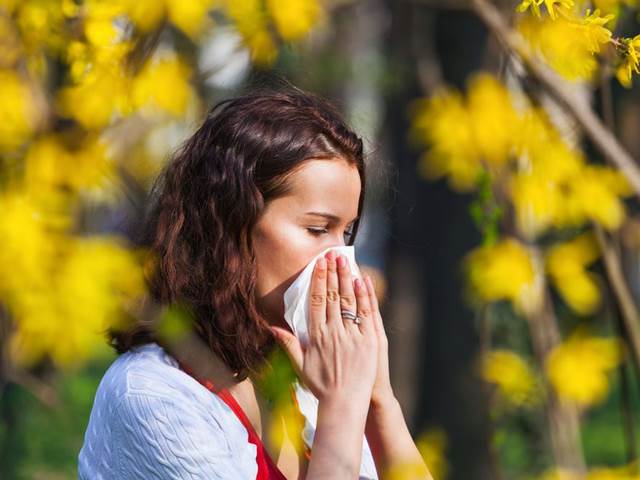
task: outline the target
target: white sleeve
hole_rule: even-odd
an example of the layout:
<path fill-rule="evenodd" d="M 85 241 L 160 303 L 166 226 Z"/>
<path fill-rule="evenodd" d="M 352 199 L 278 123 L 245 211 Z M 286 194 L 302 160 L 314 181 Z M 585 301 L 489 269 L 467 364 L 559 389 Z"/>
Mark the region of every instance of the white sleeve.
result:
<path fill-rule="evenodd" d="M 175 400 L 164 396 L 129 394 L 124 397 L 116 409 L 114 419 L 117 424 L 115 439 L 118 444 L 117 467 L 122 479 L 222 479 L 255 480 L 257 472 L 257 465 L 253 456 L 253 465 L 247 464 L 247 455 L 240 465 L 240 456 L 234 455 L 219 424 L 214 419 L 210 420 L 191 404 L 185 407 Z"/>

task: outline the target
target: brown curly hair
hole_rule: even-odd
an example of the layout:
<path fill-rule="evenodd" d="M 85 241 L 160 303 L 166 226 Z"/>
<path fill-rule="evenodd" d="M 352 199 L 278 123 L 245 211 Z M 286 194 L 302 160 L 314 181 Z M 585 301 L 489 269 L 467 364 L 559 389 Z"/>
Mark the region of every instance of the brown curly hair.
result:
<path fill-rule="evenodd" d="M 152 186 L 150 207 L 144 221 L 140 242 L 157 258 L 152 274 L 147 276 L 149 295 L 159 305 L 186 304 L 193 314 L 194 330 L 241 380 L 261 366 L 276 343 L 266 321 L 257 308 L 254 296 L 256 267 L 250 234 L 268 202 L 289 192 L 288 177 L 306 161 L 314 159 L 343 159 L 357 167 L 362 185 L 358 206 L 358 216 L 347 244 L 353 245 L 361 219 L 365 190 L 365 167 L 362 141 L 345 123 L 337 109 L 325 99 L 293 87 L 275 90 L 264 89 L 219 102 L 210 109 L 202 125 L 174 154 Z M 109 331 L 110 343 L 121 354 L 133 346 L 159 340 L 148 322 L 137 321 L 123 329 Z"/>

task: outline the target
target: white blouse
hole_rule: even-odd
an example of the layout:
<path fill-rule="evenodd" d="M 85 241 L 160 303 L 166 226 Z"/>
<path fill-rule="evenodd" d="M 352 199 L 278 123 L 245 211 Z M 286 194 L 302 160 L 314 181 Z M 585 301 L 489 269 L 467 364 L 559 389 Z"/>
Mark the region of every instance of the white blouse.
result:
<path fill-rule="evenodd" d="M 222 479 L 255 480 L 257 473 L 256 446 L 248 442 L 248 431 L 227 404 L 179 368 L 177 361 L 154 342 L 136 347 L 119 356 L 109 368 L 99 384 L 78 461 L 78 479 Z"/>
<path fill-rule="evenodd" d="M 213 394 L 196 380 L 179 368 L 178 362 L 155 342 L 133 348 L 116 358 L 104 375 L 98 387 L 78 460 L 78 476 L 80 480 L 95 479 L 214 479 L 255 480 L 258 470 L 256 458 L 257 447 L 248 441 L 248 431 L 230 407 L 217 395 Z M 306 419 L 303 436 L 308 446 L 312 446 L 317 405 L 317 399 L 295 382 L 297 396 Z M 368 443 L 365 437 L 359 480 L 378 480 L 375 464 Z M 314 416 L 312 423 L 307 415 Z"/>

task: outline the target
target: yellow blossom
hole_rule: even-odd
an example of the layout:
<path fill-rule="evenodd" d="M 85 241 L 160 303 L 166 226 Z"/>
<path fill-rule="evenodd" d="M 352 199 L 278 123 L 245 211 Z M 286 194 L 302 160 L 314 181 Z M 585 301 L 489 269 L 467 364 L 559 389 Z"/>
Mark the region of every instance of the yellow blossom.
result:
<path fill-rule="evenodd" d="M 25 179 L 26 186 L 33 189 L 34 195 L 37 195 L 39 190 L 57 188 L 63 188 L 71 191 L 86 190 L 100 190 L 106 187 L 109 179 L 114 176 L 114 165 L 108 155 L 106 144 L 98 138 L 91 136 L 71 148 L 65 145 L 63 139 L 52 136 L 47 136 L 39 139 L 30 146 L 25 160 L 26 164 Z"/>
<path fill-rule="evenodd" d="M 0 91 L 0 116 L 2 120 L 0 124 L 0 150 L 16 148 L 21 145 L 32 135 L 38 120 L 38 115 L 33 93 L 26 82 L 15 72 L 11 70 L 0 70 L 0 83 L 2 87 Z"/>
<path fill-rule="evenodd" d="M 591 336 L 584 328 L 578 328 L 569 338 L 552 350 L 546 361 L 546 372 L 555 390 L 562 399 L 573 402 L 580 407 L 585 408 L 601 402 L 606 396 L 609 390 L 608 372 L 617 366 L 620 362 L 622 357 L 621 346 L 616 339 Z"/>
<path fill-rule="evenodd" d="M 597 68 L 597 61 L 594 55 L 601 50 L 601 45 L 610 41 L 611 33 L 604 25 L 613 17 L 609 16 L 601 17 L 597 10 L 583 18 L 571 15 L 567 15 L 553 19 L 546 17 L 541 19 L 530 15 L 520 19 L 516 27 L 533 48 L 540 52 L 549 64 L 561 75 L 569 80 L 588 79 L 592 78 Z"/>
<path fill-rule="evenodd" d="M 512 238 L 507 238 L 494 245 L 482 246 L 469 253 L 464 260 L 468 275 L 470 287 L 479 298 L 485 301 L 507 300 L 511 301 L 517 311 L 528 313 L 535 311 L 540 306 L 542 299 L 542 280 L 541 269 L 536 258 L 523 244 Z"/>
<path fill-rule="evenodd" d="M 495 350 L 487 353 L 482 359 L 481 366 L 481 373 L 483 378 L 488 382 L 494 384 L 497 388 L 501 398 L 505 400 L 509 405 L 518 406 L 531 406 L 536 404 L 540 399 L 537 385 L 537 381 L 531 369 L 525 360 L 514 352 L 506 350 Z"/>
<path fill-rule="evenodd" d="M 506 87 L 494 76 L 487 74 L 479 74 L 470 79 L 468 91 L 468 106 L 474 141 L 477 150 L 482 159 L 492 166 L 500 167 L 510 160 L 513 148 L 513 138 L 518 127 L 520 119 L 513 106 L 513 101 Z"/>
<path fill-rule="evenodd" d="M 274 61 L 278 52 L 277 47 L 269 31 L 269 18 L 261 0 L 245 0 L 240 2 L 233 0 L 220 0 L 228 16 L 233 20 L 235 27 L 243 38 L 245 44 L 249 50 L 253 61 L 259 64 L 268 65 Z"/>
<path fill-rule="evenodd" d="M 278 31 L 284 40 L 296 40 L 302 38 L 312 29 L 315 24 L 319 22 L 323 13 L 317 0 L 266 0 L 267 8 L 275 24 Z"/>
<path fill-rule="evenodd" d="M 271 443 L 281 449 L 285 445 L 294 450 L 299 455 L 303 455 L 305 447 L 304 438 L 302 433 L 304 426 L 304 418 L 293 401 L 277 401 L 276 403 L 268 430 L 269 438 Z"/>
<path fill-rule="evenodd" d="M 539 18 L 541 17 L 540 9 L 540 5 L 544 4 L 550 17 L 555 20 L 557 14 L 556 10 L 568 11 L 574 4 L 573 0 L 522 0 L 520 4 L 516 7 L 516 11 L 520 12 L 524 12 L 531 8 L 534 14 Z"/>
<path fill-rule="evenodd" d="M 62 7 L 62 0 L 24 0 L 17 3 L 15 14 L 15 21 L 21 34 L 21 38 L 28 53 L 34 53 L 44 47 L 55 53 L 61 52 L 67 40 L 67 31 L 64 27 L 66 20 Z"/>
<path fill-rule="evenodd" d="M 11 340 L 11 353 L 18 362 L 28 365 L 48 354 L 58 364 L 65 367 L 72 367 L 93 354 L 95 349 L 105 345 L 104 336 L 107 329 L 119 325 L 126 317 L 126 308 L 144 293 L 142 269 L 136 253 L 125 248 L 116 237 L 100 237 L 87 239 L 68 239 L 64 256 L 58 262 L 58 269 L 48 273 L 49 277 L 45 288 L 32 288 L 19 294 L 9 306 L 16 321 L 17 330 Z"/>
<path fill-rule="evenodd" d="M 118 0 L 114 3 L 119 5 L 135 25 L 144 33 L 157 28 L 166 17 L 171 22 L 189 36 L 196 37 L 210 24 L 208 16 L 209 11 L 215 2 L 211 0 L 191 0 L 186 2 L 178 0 Z"/>
<path fill-rule="evenodd" d="M 0 209 L 3 213 L 0 217 L 0 235 L 3 239 L 0 251 L 0 291 L 4 300 L 9 300 L 15 295 L 19 295 L 25 287 L 30 288 L 46 286 L 46 281 L 43 275 L 54 256 L 55 245 L 50 234 L 50 228 L 41 208 L 29 196 L 18 190 L 13 189 L 3 193 L 0 197 Z"/>
<path fill-rule="evenodd" d="M 177 56 L 150 61 L 134 80 L 132 95 L 134 105 L 139 108 L 147 108 L 153 111 L 163 111 L 176 116 L 183 115 L 195 95 L 189 81 L 191 70 Z"/>
<path fill-rule="evenodd" d="M 428 468 L 434 479 L 442 479 L 446 478 L 449 467 L 445 457 L 445 453 L 448 443 L 445 431 L 441 428 L 436 427 L 424 431 L 417 439 L 416 445 Z"/>
<path fill-rule="evenodd" d="M 447 439 L 446 434 L 442 428 L 437 427 L 428 429 L 421 433 L 416 441 L 416 444 L 426 466 L 433 479 L 442 479 L 446 478 L 449 468 L 444 452 L 447 447 Z M 427 478 L 427 473 L 424 468 L 424 465 L 419 463 L 401 462 L 390 465 L 387 468 L 381 478 L 392 480 L 421 480 Z"/>
<path fill-rule="evenodd" d="M 127 114 L 130 108 L 128 99 L 130 80 L 120 69 L 105 67 L 95 68 L 85 75 L 77 84 L 63 88 L 58 93 L 58 107 L 63 114 L 75 119 L 87 129 L 100 129 L 110 124 L 117 116 Z"/>
<path fill-rule="evenodd" d="M 580 173 L 580 177 L 571 183 L 568 198 L 569 202 L 567 206 L 575 205 L 574 209 L 586 218 L 593 220 L 609 230 L 615 230 L 621 225 L 625 217 L 625 207 L 620 199 L 620 195 L 628 195 L 631 191 L 625 186 L 626 180 L 621 173 L 617 173 L 610 167 L 591 165 L 585 165 Z"/>
<path fill-rule="evenodd" d="M 637 35 L 631 39 L 622 39 L 625 48 L 624 57 L 620 64 L 616 69 L 616 77 L 621 84 L 626 88 L 630 88 L 632 83 L 632 77 L 633 73 L 640 73 L 639 63 L 640 55 L 640 35 Z"/>
<path fill-rule="evenodd" d="M 479 157 L 473 143 L 473 133 L 470 116 L 463 102 L 462 96 L 458 92 L 451 90 L 442 90 L 429 98 L 415 101 L 410 107 L 410 112 L 412 119 L 412 129 L 410 133 L 412 140 L 415 144 L 422 142 L 430 145 L 430 151 L 423 156 L 418 165 L 420 174 L 429 179 L 435 179 L 443 176 L 447 176 L 450 184 L 456 191 L 468 191 L 474 188 L 477 178 L 481 171 L 481 166 Z"/>
<path fill-rule="evenodd" d="M 546 268 L 553 283 L 569 306 L 575 311 L 582 315 L 591 314 L 600 304 L 600 292 L 594 275 L 586 270 L 586 267 L 597 259 L 600 253 L 596 240 L 590 232 L 581 235 L 570 241 L 552 246 L 546 253 Z"/>

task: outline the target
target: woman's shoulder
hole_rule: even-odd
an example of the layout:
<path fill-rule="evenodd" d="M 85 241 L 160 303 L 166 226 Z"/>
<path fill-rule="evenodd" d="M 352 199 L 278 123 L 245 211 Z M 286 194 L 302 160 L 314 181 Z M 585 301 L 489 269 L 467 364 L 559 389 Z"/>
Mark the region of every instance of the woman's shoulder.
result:
<path fill-rule="evenodd" d="M 234 414 L 218 395 L 214 395 L 179 367 L 178 362 L 157 343 L 149 343 L 136 346 L 116 358 L 106 371 L 97 389 L 93 408 L 103 405 L 112 410 L 126 409 L 134 398 L 141 398 L 161 400 L 167 403 L 175 403 L 190 409 L 211 414 L 219 420 Z"/>
<path fill-rule="evenodd" d="M 249 443 L 247 431 L 228 406 L 218 396 L 213 394 L 180 369 L 176 360 L 157 344 L 153 343 L 136 347 L 120 355 L 110 366 L 103 377 L 97 391 L 79 459 L 79 472 L 92 472 L 118 464 L 127 478 L 146 478 L 160 464 L 171 470 L 184 468 L 198 472 L 224 472 L 232 468 L 251 469 L 255 462 L 255 446 Z M 183 478 L 180 474 L 166 478 Z M 202 478 L 218 478 L 217 476 L 207 475 Z M 137 469 L 141 469 L 141 475 L 137 476 Z M 235 477 L 245 478 L 244 474 Z"/>
<path fill-rule="evenodd" d="M 103 397 L 108 397 L 108 403 L 115 409 L 127 395 L 139 395 L 165 397 L 172 397 L 189 392 L 196 391 L 197 383 L 180 369 L 176 360 L 172 357 L 157 343 L 149 343 L 135 346 L 115 359 L 105 373 L 99 385 L 96 395 L 96 403 Z"/>

